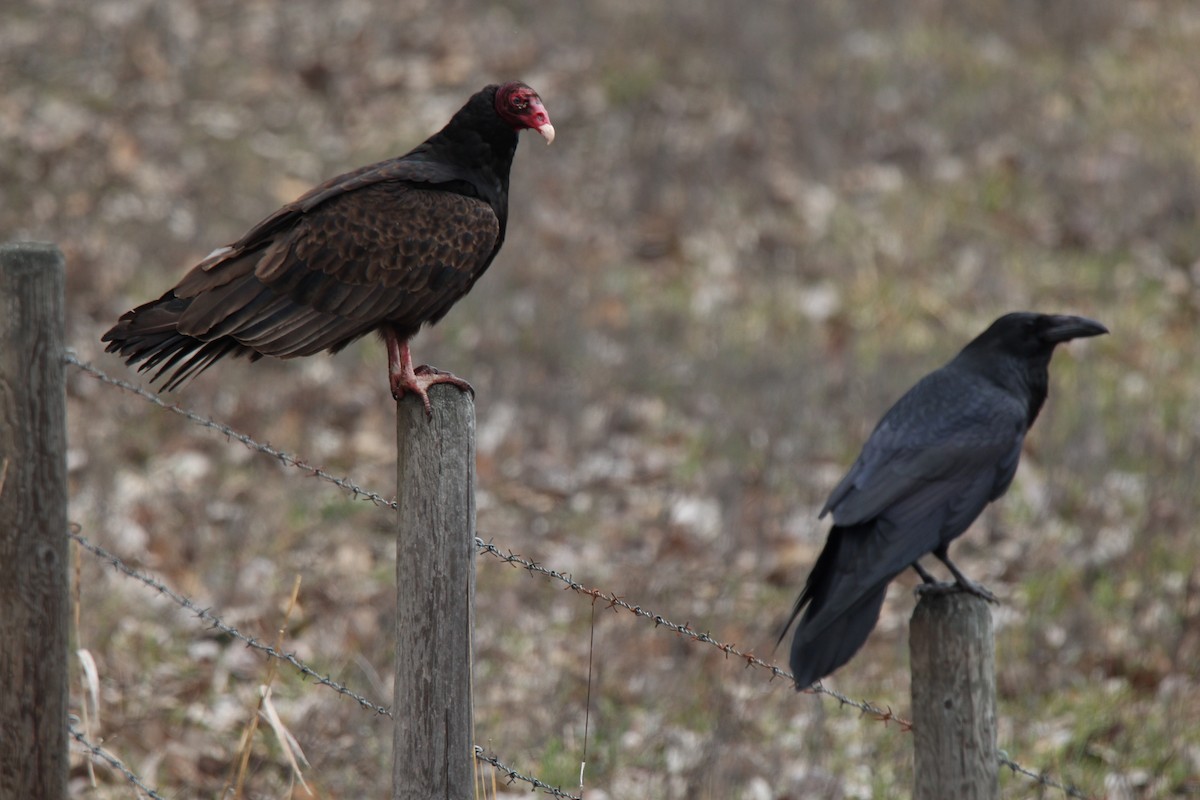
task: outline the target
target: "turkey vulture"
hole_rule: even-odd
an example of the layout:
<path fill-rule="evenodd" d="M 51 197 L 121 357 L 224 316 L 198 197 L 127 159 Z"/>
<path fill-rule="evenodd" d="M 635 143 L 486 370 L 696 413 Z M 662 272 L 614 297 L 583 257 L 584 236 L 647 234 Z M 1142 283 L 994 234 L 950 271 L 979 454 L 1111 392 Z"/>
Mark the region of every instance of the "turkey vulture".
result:
<path fill-rule="evenodd" d="M 792 643 L 790 662 L 797 688 L 802 690 L 847 662 L 862 645 L 877 622 L 889 582 L 911 565 L 928 585 L 936 582 L 917 560 L 931 553 L 947 566 L 961 589 L 993 601 L 988 591 L 964 576 L 948 558 L 948 544 L 964 532 L 989 503 L 1005 493 L 1016 471 L 1024 439 L 1048 395 L 1048 366 L 1056 345 L 1073 339 L 1108 333 L 1102 324 L 1080 317 L 1019 312 L 1000 317 L 947 364 L 920 380 L 882 417 L 850 471 L 834 489 L 819 516 L 832 512 L 834 524 L 784 630 L 800 615 Z"/>
<path fill-rule="evenodd" d="M 153 378 L 171 390 L 226 355 L 288 358 L 338 350 L 373 330 L 382 334 L 388 351 L 390 389 L 398 401 L 407 391 L 418 395 L 429 414 L 428 386 L 446 382 L 470 392 L 467 382 L 428 366 L 413 367 L 408 342 L 424 324 L 437 322 L 474 284 L 494 259 L 505 238 L 510 168 L 521 129 L 534 129 L 551 143 L 555 132 L 538 93 L 521 82 L 487 86 L 471 97 L 443 129 L 405 155 L 354 170 L 323 183 L 259 222 L 237 241 L 212 252 L 161 298 L 129 310 L 102 338 L 109 352 L 118 352 L 141 371 L 156 369 Z"/>

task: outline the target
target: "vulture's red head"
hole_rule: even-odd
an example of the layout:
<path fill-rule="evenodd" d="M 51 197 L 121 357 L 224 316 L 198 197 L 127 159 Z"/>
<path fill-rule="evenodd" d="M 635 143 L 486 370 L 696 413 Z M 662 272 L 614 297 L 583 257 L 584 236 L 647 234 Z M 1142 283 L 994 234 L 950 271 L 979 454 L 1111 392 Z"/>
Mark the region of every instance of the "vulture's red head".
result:
<path fill-rule="evenodd" d="M 514 81 L 501 85 L 496 93 L 495 106 L 497 114 L 515 130 L 533 129 L 545 138 L 548 145 L 554 140 L 555 132 L 541 99 L 535 90 L 523 83 Z"/>

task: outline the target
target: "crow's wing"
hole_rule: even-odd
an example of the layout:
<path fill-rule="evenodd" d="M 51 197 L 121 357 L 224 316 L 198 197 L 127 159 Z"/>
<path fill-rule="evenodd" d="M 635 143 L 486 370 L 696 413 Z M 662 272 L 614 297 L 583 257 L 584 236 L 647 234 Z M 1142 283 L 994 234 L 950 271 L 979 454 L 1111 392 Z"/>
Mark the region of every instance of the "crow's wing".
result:
<path fill-rule="evenodd" d="M 985 504 L 1004 492 L 1014 476 L 1026 429 L 1026 406 L 1020 399 L 983 376 L 955 368 L 953 362 L 923 378 L 887 412 L 869 438 L 858 459 L 827 500 L 820 516 L 832 512 L 835 525 L 852 526 L 882 515 L 902 503 L 915 511 L 932 509 L 966 492 L 974 495 L 983 490 Z"/>
<path fill-rule="evenodd" d="M 866 637 L 877 615 L 887 584 L 912 563 L 964 532 L 989 502 L 1003 493 L 1015 474 L 1025 432 L 1025 411 L 1019 400 L 986 379 L 947 368 L 931 373 L 902 397 L 877 426 L 853 467 L 832 493 L 822 513 L 832 512 L 835 524 L 792 614 L 803 614 L 792 649 L 809 647 L 836 625 Z M 837 648 L 857 650 L 849 641 Z"/>

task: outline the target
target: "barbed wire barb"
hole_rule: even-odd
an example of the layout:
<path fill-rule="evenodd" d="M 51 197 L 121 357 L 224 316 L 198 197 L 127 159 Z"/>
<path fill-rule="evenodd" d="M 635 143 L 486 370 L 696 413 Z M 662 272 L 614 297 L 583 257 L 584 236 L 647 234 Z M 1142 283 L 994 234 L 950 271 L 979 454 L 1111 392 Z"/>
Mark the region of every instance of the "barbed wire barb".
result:
<path fill-rule="evenodd" d="M 539 788 L 546 794 L 565 800 L 582 800 L 581 796 L 573 795 L 557 787 L 552 786 L 534 777 L 523 774 L 505 764 L 495 757 L 487 754 L 483 747 L 476 745 L 474 749 L 477 760 L 491 765 L 506 776 L 509 784 L 519 780 L 531 784 L 536 792 Z"/>
<path fill-rule="evenodd" d="M 999 764 L 1015 773 L 1029 778 L 1041 785 L 1060 790 L 1068 797 L 1080 800 L 1091 800 L 1091 796 L 1085 793 L 1073 785 L 1061 783 L 1051 778 L 1047 774 L 1034 772 L 1011 760 L 1006 751 L 1000 750 Z"/>
<path fill-rule="evenodd" d="M 147 785 L 139 775 L 131 770 L 118 758 L 102 748 L 88 740 L 85 735 L 76 729 L 73 724 L 68 724 L 68 733 L 87 750 L 92 759 L 101 761 L 123 774 L 125 778 L 143 794 L 153 800 L 166 800 L 168 799 Z"/>

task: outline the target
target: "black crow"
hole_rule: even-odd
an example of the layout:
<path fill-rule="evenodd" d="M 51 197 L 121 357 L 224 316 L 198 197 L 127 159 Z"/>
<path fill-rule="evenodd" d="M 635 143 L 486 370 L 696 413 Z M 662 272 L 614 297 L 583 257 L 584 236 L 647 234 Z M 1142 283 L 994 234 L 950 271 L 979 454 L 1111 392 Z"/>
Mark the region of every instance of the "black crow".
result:
<path fill-rule="evenodd" d="M 986 506 L 1007 491 L 1017 467 L 1024 438 L 1037 416 L 1048 392 L 1048 368 L 1055 346 L 1072 339 L 1108 333 L 1104 325 L 1082 317 L 1018 312 L 1000 317 L 947 364 L 923 378 L 887 412 L 872 433 L 856 462 L 831 494 L 819 516 L 832 513 L 834 525 L 779 640 L 799 615 L 789 662 L 799 690 L 840 668 L 858 651 L 877 622 L 889 582 L 911 565 L 927 584 L 935 581 L 917 560 L 931 553 L 947 566 L 961 589 L 994 601 L 989 591 L 966 578 L 948 558 L 947 546 L 970 526 Z"/>

